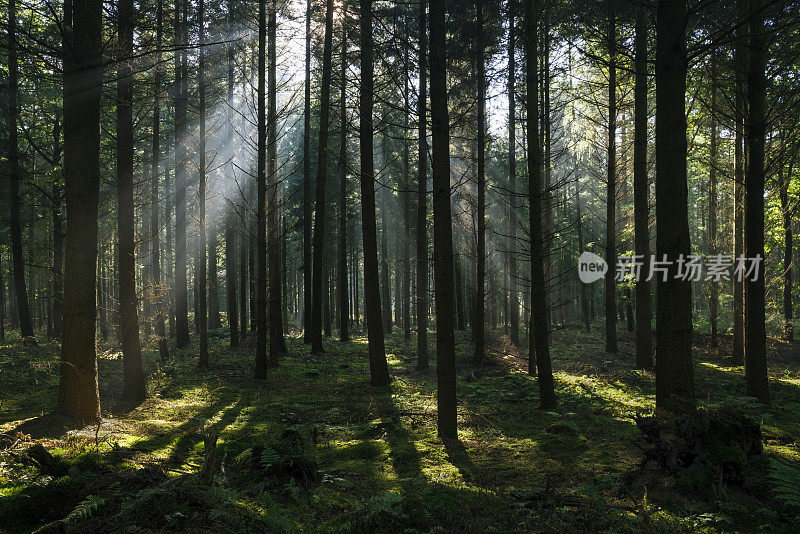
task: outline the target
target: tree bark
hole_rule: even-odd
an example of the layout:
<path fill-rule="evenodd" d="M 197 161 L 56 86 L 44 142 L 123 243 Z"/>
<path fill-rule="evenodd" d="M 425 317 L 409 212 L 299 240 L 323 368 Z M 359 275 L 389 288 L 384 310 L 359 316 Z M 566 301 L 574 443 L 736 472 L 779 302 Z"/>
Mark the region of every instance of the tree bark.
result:
<path fill-rule="evenodd" d="M 333 0 L 326 0 L 325 36 L 324 40 L 319 133 L 317 177 L 316 190 L 313 247 L 312 283 L 311 334 L 312 354 L 318 354 L 323 352 L 322 339 L 323 275 L 324 245 L 325 239 L 326 195 L 328 143 L 328 133 L 330 102 L 330 92 L 332 61 Z"/>
<path fill-rule="evenodd" d="M 165 286 L 167 301 L 166 305 L 167 313 L 168 334 L 170 339 L 174 339 L 176 334 L 175 329 L 175 279 L 173 275 L 174 256 L 173 251 L 173 228 L 172 209 L 173 203 L 168 200 L 174 193 L 171 177 L 169 169 L 165 169 L 165 200 L 164 204 L 165 208 L 165 216 L 164 214 L 166 228 L 165 245 L 165 256 L 164 260 L 165 268 Z"/>
<path fill-rule="evenodd" d="M 63 272 L 64 244 L 65 235 L 63 225 L 64 216 L 61 209 L 63 197 L 63 190 L 54 176 L 54 182 L 51 189 L 52 201 L 53 231 L 53 301 L 52 305 L 53 319 L 53 335 L 55 339 L 61 339 L 63 332 L 63 302 L 64 280 Z M 61 123 L 57 117 L 54 123 L 54 138 L 53 161 L 57 163 L 61 160 L 62 151 L 61 142 Z"/>
<path fill-rule="evenodd" d="M 85 422 L 97 422 L 100 418 L 100 407 L 95 339 L 96 317 L 96 280 L 99 190 L 100 113 L 102 86 L 102 2 L 98 0 L 64 0 L 64 72 L 63 76 L 64 138 L 64 169 L 66 201 L 68 211 L 65 268 L 65 279 L 72 281 L 65 286 L 64 305 L 64 335 L 62 344 L 59 391 L 56 411 Z"/>
<path fill-rule="evenodd" d="M 303 168 L 303 300 L 303 316 L 304 344 L 311 344 L 312 274 L 312 203 L 311 199 L 310 142 L 311 98 L 310 89 L 311 75 L 310 70 L 311 44 L 311 32 L 310 28 L 311 14 L 311 0 L 307 0 L 306 11 L 306 41 L 304 99 Z"/>
<path fill-rule="evenodd" d="M 383 320 L 384 334 L 390 335 L 393 327 L 392 314 L 392 293 L 390 284 L 388 242 L 388 231 L 387 222 L 389 207 L 388 188 L 386 185 L 380 184 L 379 194 L 382 200 L 381 205 L 381 229 L 380 280 L 380 286 Z M 384 132 L 381 139 L 381 146 L 382 162 L 384 169 L 388 169 L 389 163 L 387 141 L 387 134 Z M 388 121 L 384 114 L 383 118 L 384 126 Z M 387 173 L 385 180 L 389 180 L 390 174 L 385 170 Z"/>
<path fill-rule="evenodd" d="M 477 22 L 477 49 L 476 53 L 477 71 L 477 99 L 478 103 L 477 118 L 477 234 L 476 261 L 476 313 L 474 327 L 474 353 L 472 359 L 473 365 L 482 363 L 484 356 L 485 334 L 486 263 L 486 232 L 485 199 L 486 180 L 485 173 L 485 120 L 486 90 L 484 54 L 483 21 L 483 0 L 476 0 Z"/>
<path fill-rule="evenodd" d="M 248 272 L 249 263 L 248 244 L 248 237 L 246 233 L 247 219 L 246 211 L 244 212 L 241 223 L 242 229 L 239 234 L 240 245 L 239 256 L 239 298 L 240 314 L 239 312 L 240 323 L 239 327 L 241 336 L 247 335 L 248 315 L 248 309 L 250 289 L 248 286 L 249 279 Z"/>
<path fill-rule="evenodd" d="M 8 9 L 8 56 L 9 68 L 8 91 L 8 125 L 9 144 L 8 165 L 10 192 L 10 225 L 13 275 L 20 328 L 22 338 L 35 336 L 28 297 L 25 278 L 21 231 L 20 200 L 19 186 L 20 182 L 18 137 L 17 125 L 19 110 L 17 101 L 18 95 L 18 59 L 16 41 L 16 27 L 17 23 L 16 0 L 9 0 Z"/>
<path fill-rule="evenodd" d="M 427 337 L 428 323 L 428 249 L 427 226 L 427 171 L 428 167 L 427 124 L 427 35 L 427 0 L 420 0 L 418 8 L 419 44 L 419 55 L 418 60 L 419 70 L 418 113 L 419 122 L 418 141 L 417 213 L 416 242 L 417 268 L 416 272 L 417 364 L 417 370 L 427 370 L 429 365 Z"/>
<path fill-rule="evenodd" d="M 236 223 L 237 215 L 235 206 L 231 203 L 227 208 L 229 211 L 225 218 L 225 267 L 227 306 L 227 320 L 230 332 L 230 345 L 234 347 L 239 345 L 239 311 L 237 297 L 237 253 L 236 249 L 237 241 L 237 234 Z M 234 101 L 234 54 L 235 48 L 233 43 L 229 43 L 227 47 L 227 101 L 229 108 L 233 111 Z M 233 8 L 234 4 L 232 0 L 228 0 L 229 34 L 233 35 L 235 15 Z M 228 147 L 233 147 L 233 117 L 231 113 L 226 129 Z M 233 174 L 233 166 L 232 161 L 228 166 L 229 173 Z"/>
<path fill-rule="evenodd" d="M 437 351 L 437 383 L 438 433 L 441 438 L 457 439 L 457 414 L 455 348 L 453 321 L 453 247 L 450 193 L 449 116 L 446 76 L 447 65 L 446 46 L 446 6 L 444 0 L 430 0 L 431 91 L 432 153 L 434 233 L 434 262 Z"/>
<path fill-rule="evenodd" d="M 367 323 L 370 370 L 370 383 L 374 386 L 384 386 L 391 382 L 385 352 L 380 296 L 379 292 L 376 217 L 375 206 L 373 144 L 374 71 L 374 56 L 372 30 L 372 0 L 360 0 L 360 60 L 361 78 L 359 138 L 360 144 L 362 226 L 364 265 L 365 318 Z"/>
<path fill-rule="evenodd" d="M 788 191 L 791 180 L 792 168 L 794 161 L 789 164 L 788 177 L 784 179 L 782 165 L 779 174 L 780 189 L 779 192 L 783 222 L 784 245 L 783 264 L 783 276 L 784 280 L 783 295 L 784 331 L 784 339 L 787 341 L 793 341 L 793 337 L 792 280 L 793 254 L 792 208 L 789 202 L 789 196 Z"/>
<path fill-rule="evenodd" d="M 238 276 L 237 261 L 237 240 L 236 221 L 237 215 L 235 211 L 231 210 L 225 218 L 225 242 L 226 272 L 227 320 L 229 328 L 230 346 L 234 347 L 238 346 L 240 342 L 239 329 L 239 310 L 237 280 Z"/>
<path fill-rule="evenodd" d="M 5 322 L 6 318 L 5 309 L 6 304 L 5 283 L 3 275 L 2 255 L 2 251 L 0 251 L 0 341 L 5 341 Z"/>
<path fill-rule="evenodd" d="M 688 203 L 686 157 L 687 152 L 685 102 L 687 60 L 686 45 L 686 0 L 660 0 L 657 6 L 656 87 L 656 199 L 656 218 L 658 225 L 656 236 L 656 258 L 665 257 L 670 263 L 666 280 L 659 276 L 656 283 L 657 289 L 656 329 L 657 335 L 656 402 L 658 411 L 679 413 L 694 408 L 695 398 L 692 356 L 691 285 L 689 281 L 677 279 L 677 260 L 690 254 L 690 237 L 688 223 Z"/>
<path fill-rule="evenodd" d="M 200 318 L 195 318 L 199 325 L 199 358 L 198 365 L 200 369 L 208 368 L 208 308 L 207 297 L 208 293 L 207 260 L 206 192 L 207 182 L 206 155 L 206 108 L 205 55 L 204 0 L 198 0 L 199 51 L 198 82 L 199 104 L 199 163 L 198 167 L 199 179 L 198 199 L 199 205 L 198 230 L 198 252 L 199 256 L 197 266 L 199 270 L 195 298 L 198 302 L 197 309 Z"/>
<path fill-rule="evenodd" d="M 267 122 L 268 192 L 268 233 L 269 245 L 268 250 L 269 272 L 269 332 L 270 340 L 268 366 L 277 367 L 279 355 L 287 352 L 283 334 L 281 267 L 281 234 L 279 220 L 277 157 L 277 102 L 276 59 L 277 9 L 276 0 L 270 0 L 268 26 L 268 61 L 269 65 L 268 82 L 268 97 L 269 104 Z"/>
<path fill-rule="evenodd" d="M 717 170 L 718 134 L 716 118 L 716 107 L 717 103 L 716 92 L 716 51 L 712 51 L 711 55 L 710 76 L 710 103 L 711 125 L 709 153 L 710 160 L 709 165 L 709 210 L 708 214 L 709 256 L 717 255 Z M 709 315 L 711 333 L 711 343 L 713 348 L 718 345 L 718 332 L 717 328 L 719 296 L 719 285 L 718 281 L 710 280 Z"/>
<path fill-rule="evenodd" d="M 606 237 L 606 261 L 609 267 L 605 275 L 605 313 L 606 317 L 605 332 L 605 348 L 608 353 L 617 353 L 616 310 L 616 294 L 615 267 L 617 262 L 616 251 L 616 115 L 616 38 L 616 19 L 615 0 L 608 0 L 608 16 L 607 47 L 609 56 L 608 65 L 608 107 L 607 156 Z"/>
<path fill-rule="evenodd" d="M 163 34 L 163 0 L 158 0 L 156 18 L 156 57 L 154 79 L 153 125 L 151 179 L 150 187 L 151 201 L 150 227 L 152 280 L 153 288 L 152 294 L 155 313 L 153 320 L 161 359 L 166 360 L 169 356 L 169 352 L 166 335 L 165 318 L 166 303 L 163 298 L 166 293 L 162 290 L 160 262 L 159 180 L 160 144 L 160 118 L 162 73 L 161 66 Z"/>
<path fill-rule="evenodd" d="M 266 58 L 266 42 L 267 38 L 266 21 L 267 0 L 259 0 L 258 9 L 258 17 L 257 110 L 257 223 L 256 237 L 257 255 L 256 320 L 256 347 L 254 379 L 263 379 L 267 377 L 268 360 L 267 349 L 267 189 L 266 164 L 267 137 L 265 92 L 266 78 L 265 66 Z"/>
<path fill-rule="evenodd" d="M 519 302 L 517 286 L 517 265 L 516 258 L 517 224 L 516 185 L 516 116 L 515 87 L 516 66 L 515 49 L 516 40 L 514 0 L 509 0 L 508 5 L 509 14 L 508 61 L 508 71 L 509 141 L 509 236 L 508 247 L 509 291 L 510 296 L 509 309 L 509 336 L 514 345 L 519 345 Z"/>
<path fill-rule="evenodd" d="M 740 29 L 737 33 L 734 54 L 736 69 L 735 79 L 734 114 L 734 199 L 733 250 L 735 259 L 740 257 L 743 253 L 744 197 L 744 129 L 745 116 L 744 87 L 744 78 L 742 74 L 744 67 L 744 29 Z M 744 364 L 744 283 L 732 276 L 733 290 L 733 336 L 732 363 L 738 366 Z M 740 0 L 736 5 L 742 5 Z"/>
<path fill-rule="evenodd" d="M 409 125 L 409 116 L 411 112 L 409 96 L 409 46 L 404 46 L 404 88 L 403 95 L 404 117 L 403 129 L 404 133 L 403 146 L 403 185 L 401 195 L 402 200 L 403 218 L 402 252 L 403 256 L 401 288 L 401 294 L 397 298 L 402 304 L 402 318 L 404 339 L 407 343 L 411 337 L 411 262 L 410 250 L 411 228 L 411 194 L 409 181 L 410 167 L 410 158 L 409 139 L 411 132 Z M 409 34 L 408 23 L 404 22 L 405 33 Z M 406 45 L 410 45 L 410 41 L 406 41 Z"/>
<path fill-rule="evenodd" d="M 544 0 L 541 5 L 543 20 L 541 27 L 542 34 L 540 59 L 542 70 L 542 74 L 540 78 L 541 96 L 540 114 L 541 118 L 540 129 L 541 133 L 540 144 L 541 148 L 540 157 L 543 156 L 541 164 L 543 171 L 543 194 L 542 201 L 544 213 L 543 226 L 543 252 L 545 275 L 544 279 L 545 289 L 545 310 L 548 329 L 552 322 L 552 310 L 554 267 L 552 244 L 554 235 L 553 224 L 553 211 L 551 171 L 552 167 L 551 148 L 552 144 L 551 133 L 550 78 L 550 24 L 548 2 Z"/>
<path fill-rule="evenodd" d="M 208 244 L 207 249 L 208 253 L 207 272 L 208 281 L 207 285 L 208 313 L 208 328 L 212 330 L 219 329 L 221 325 L 220 312 L 219 290 L 218 269 L 218 253 L 219 237 L 217 225 L 212 216 L 212 220 L 208 221 L 207 215 L 207 228 Z"/>
<path fill-rule="evenodd" d="M 582 252 L 584 249 L 583 226 L 583 218 L 581 213 L 580 196 L 580 179 L 576 178 L 575 200 L 576 206 L 576 225 L 578 241 L 578 250 Z M 589 309 L 589 301 L 588 301 L 586 284 L 580 283 L 580 302 L 582 315 L 587 334 L 591 331 L 591 325 Z"/>
<path fill-rule="evenodd" d="M 139 334 L 138 309 L 135 274 L 134 193 L 133 173 L 134 167 L 134 145 L 132 108 L 134 76 L 132 67 L 129 62 L 133 52 L 133 0 L 120 0 L 118 16 L 119 42 L 117 57 L 117 181 L 119 287 L 120 337 L 123 355 L 123 381 L 122 400 L 128 402 L 138 402 L 146 397 Z"/>
<path fill-rule="evenodd" d="M 636 313 L 636 367 L 640 369 L 649 369 L 653 366 L 652 351 L 650 284 L 647 279 L 650 263 L 649 232 L 649 192 L 647 167 L 648 121 L 647 96 L 648 89 L 647 72 L 647 10 L 640 5 L 636 12 L 635 43 L 634 132 L 634 160 L 633 164 L 634 182 L 634 230 L 635 254 L 641 257 L 642 263 L 640 274 L 635 283 Z"/>
<path fill-rule="evenodd" d="M 764 99 L 766 90 L 764 52 L 764 16 L 761 0 L 750 0 L 750 20 L 748 54 L 749 60 L 747 75 L 748 115 L 746 136 L 748 145 L 747 172 L 745 177 L 744 240 L 745 255 L 748 260 L 759 258 L 762 262 L 756 276 L 746 277 L 744 281 L 745 307 L 745 373 L 747 394 L 764 403 L 769 403 L 770 399 L 767 374 L 765 312 L 765 283 L 763 269 L 764 247 L 764 215 L 765 157 L 764 152 L 766 124 Z"/>
<path fill-rule="evenodd" d="M 248 243 L 248 264 L 249 286 L 249 324 L 251 332 L 257 332 L 257 274 L 256 251 L 257 221 L 251 221 Z M 257 206 L 257 191 L 256 184 L 252 183 L 253 194 L 251 196 Z"/>
<path fill-rule="evenodd" d="M 176 84 L 177 88 L 175 106 L 175 158 L 176 162 L 175 181 L 176 218 L 175 225 L 175 279 L 176 343 L 178 348 L 187 348 L 189 343 L 186 232 L 186 199 L 187 177 L 186 165 L 187 153 L 185 144 L 188 91 L 186 75 L 187 69 L 187 59 L 185 49 L 175 53 Z M 187 42 L 187 0 L 180 0 L 180 8 L 176 3 L 175 44 L 176 50 Z"/>
<path fill-rule="evenodd" d="M 339 332 L 340 340 L 344 342 L 349 341 L 348 317 L 349 313 L 347 249 L 347 147 L 347 107 L 346 103 L 347 79 L 347 4 L 345 0 L 342 7 L 342 30 L 340 84 L 340 143 L 339 166 L 339 209 L 338 264 L 338 281 L 337 285 L 339 304 Z"/>
<path fill-rule="evenodd" d="M 538 96 L 535 89 L 529 89 L 526 100 L 527 114 L 527 135 L 529 190 L 529 217 L 531 248 L 530 278 L 531 290 L 531 338 L 529 354 L 529 374 L 536 374 L 538 369 L 538 380 L 540 392 L 540 402 L 543 409 L 553 408 L 556 404 L 549 348 L 549 328 L 546 298 L 544 256 L 543 251 L 544 239 L 542 231 L 542 203 L 541 158 L 539 141 L 538 112 Z M 526 4 L 526 63 L 528 88 L 538 88 L 537 49 L 537 21 L 540 5 L 538 0 L 532 0 Z"/>

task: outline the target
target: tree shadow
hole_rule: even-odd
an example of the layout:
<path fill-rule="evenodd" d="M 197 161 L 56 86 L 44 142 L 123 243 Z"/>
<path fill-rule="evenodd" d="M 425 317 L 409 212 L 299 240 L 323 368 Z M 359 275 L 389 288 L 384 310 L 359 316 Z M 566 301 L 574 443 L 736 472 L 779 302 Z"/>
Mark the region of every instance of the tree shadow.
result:
<path fill-rule="evenodd" d="M 67 432 L 81 429 L 87 426 L 75 419 L 54 413 L 50 413 L 24 421 L 10 430 L 8 434 L 14 436 L 19 433 L 30 436 L 32 440 L 45 439 L 57 439 L 63 437 Z"/>
<path fill-rule="evenodd" d="M 483 478 L 471 459 L 469 454 L 462 441 L 458 439 L 443 439 L 444 446 L 450 463 L 457 468 L 459 472 L 466 481 L 472 482 L 481 485 L 483 484 Z"/>
<path fill-rule="evenodd" d="M 158 432 L 148 438 L 136 441 L 124 449 L 132 453 L 138 452 L 148 454 L 154 453 L 172 445 L 170 452 L 163 463 L 171 465 L 180 464 L 190 455 L 192 450 L 203 440 L 203 433 L 219 433 L 236 419 L 246 404 L 240 398 L 232 403 L 230 397 L 224 397 L 213 404 L 201 409 L 183 423 L 164 432 Z M 218 420 L 206 427 L 205 422 L 214 418 L 219 415 Z"/>

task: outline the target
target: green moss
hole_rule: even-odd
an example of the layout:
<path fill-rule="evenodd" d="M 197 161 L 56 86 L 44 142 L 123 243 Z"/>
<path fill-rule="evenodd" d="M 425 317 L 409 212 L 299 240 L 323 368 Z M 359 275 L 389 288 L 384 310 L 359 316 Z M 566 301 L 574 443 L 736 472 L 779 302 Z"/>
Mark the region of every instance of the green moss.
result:
<path fill-rule="evenodd" d="M 251 382 L 252 350 L 247 344 L 233 353 L 225 345 L 224 335 L 211 338 L 212 370 L 198 373 L 193 351 L 173 351 L 172 360 L 162 365 L 151 346 L 145 352 L 145 366 L 157 397 L 150 398 L 131 412 L 115 414 L 113 428 L 97 450 L 92 433 L 59 442 L 67 462 L 81 474 L 68 494 L 75 497 L 51 515 L 60 519 L 72 510 L 88 482 L 107 503 L 86 526 L 98 531 L 118 522 L 150 530 L 425 532 L 551 531 L 675 532 L 708 529 L 700 515 L 715 509 L 700 494 L 708 495 L 715 477 L 698 471 L 676 487 L 648 479 L 648 513 L 607 506 L 608 502 L 630 507 L 631 497 L 616 483 L 598 489 L 601 499 L 577 508 L 517 502 L 511 492 L 571 494 L 609 476 L 636 470 L 641 462 L 641 436 L 630 416 L 654 407 L 654 375 L 625 369 L 632 357 L 623 339 L 619 361 L 608 363 L 600 336 L 567 330 L 553 334 L 559 407 L 549 412 L 539 411 L 537 381 L 519 369 L 487 366 L 474 370 L 465 361 L 471 350 L 468 338 L 459 334 L 459 442 L 443 443 L 436 435 L 436 376 L 414 371 L 414 339 L 407 343 L 397 332 L 386 339 L 394 381 L 390 387 L 379 391 L 369 387 L 365 337 L 348 344 L 326 339 L 324 356 L 312 356 L 299 338 L 287 338 L 290 353 L 264 382 Z M 728 368 L 699 354 L 696 380 L 700 397 L 719 404 L 731 400 L 767 423 L 767 453 L 793 462 L 800 458 L 796 438 L 800 433 L 800 403 L 796 402 L 798 387 L 794 374 L 773 382 L 775 403 L 769 408 L 741 401 L 741 369 Z M 279 477 L 266 476 L 253 449 L 274 444 L 287 429 L 301 433 L 320 470 L 319 482 L 304 486 Z M 218 450 L 225 468 L 211 488 L 195 483 L 203 457 L 203 435 L 208 432 L 219 433 Z M 52 405 L 53 397 L 33 398 L 20 388 L 2 407 L 14 420 L 36 414 L 21 408 L 27 402 L 40 411 Z M 9 503 L 23 492 L 32 475 L 20 467 L 10 476 L 0 472 L 0 498 Z M 106 395 L 120 387 L 121 361 L 113 352 L 101 360 L 101 386 Z M 20 384 L 37 376 L 20 353 L 0 353 L 0 369 L 17 369 Z M 732 516 L 755 515 L 770 503 L 750 496 Z M 39 361 L 57 365 L 58 352 L 55 347 L 40 350 Z M 740 452 L 719 447 L 716 455 L 737 465 Z M 28 509 L 37 524 L 45 520 L 42 509 Z M 776 529 L 786 522 L 780 518 L 763 519 Z M 55 388 L 55 377 L 43 374 L 39 379 Z M 632 489 L 632 496 L 641 502 L 644 488 Z M 59 497 L 56 491 L 40 497 L 49 503 Z M 758 488 L 758 475 L 745 483 Z"/>
<path fill-rule="evenodd" d="M 36 526 L 65 517 L 81 499 L 83 484 L 67 476 L 63 476 L 49 481 L 37 483 L 23 488 L 19 488 L 10 495 L 0 497 L 0 530 L 12 532 L 24 532 L 34 530 Z"/>

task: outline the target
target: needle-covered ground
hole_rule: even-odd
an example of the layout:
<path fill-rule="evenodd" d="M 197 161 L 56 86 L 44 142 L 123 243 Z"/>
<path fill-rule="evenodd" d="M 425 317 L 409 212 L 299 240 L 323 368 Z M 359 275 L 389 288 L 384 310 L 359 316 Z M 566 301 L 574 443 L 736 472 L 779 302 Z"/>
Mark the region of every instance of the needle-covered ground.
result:
<path fill-rule="evenodd" d="M 525 373 L 526 364 L 504 335 L 493 333 L 486 364 L 477 368 L 466 363 L 471 353 L 467 337 L 459 337 L 459 441 L 443 442 L 436 435 L 435 357 L 429 372 L 415 371 L 415 340 L 406 343 L 398 333 L 386 340 L 393 383 L 383 390 L 369 387 L 365 337 L 357 337 L 352 343 L 326 342 L 324 355 L 311 356 L 300 338 L 288 338 L 289 353 L 262 383 L 251 380 L 254 347 L 249 340 L 231 351 L 222 331 L 213 333 L 210 370 L 198 372 L 194 350 L 173 350 L 169 362 L 160 362 L 152 346 L 145 354 L 150 397 L 138 406 L 121 406 L 116 398 L 121 388 L 121 355 L 117 347 L 103 347 L 99 361 L 103 417 L 101 425 L 79 428 L 48 414 L 56 402 L 58 346 L 23 348 L 20 340 L 8 339 L 0 352 L 0 531 L 26 532 L 38 529 L 79 532 L 296 532 L 524 532 L 797 531 L 800 482 L 800 364 L 797 346 L 770 340 L 772 405 L 767 407 L 745 399 L 742 367 L 729 367 L 730 339 L 715 350 L 699 335 L 695 352 L 695 382 L 702 410 L 725 404 L 761 421 L 765 455 L 757 479 L 737 486 L 672 476 L 644 457 L 646 444 L 634 418 L 654 409 L 654 375 L 632 370 L 633 337 L 622 333 L 619 355 L 605 355 L 600 334 L 564 328 L 553 335 L 558 407 L 552 411 L 539 410 L 537 382 Z M 201 480 L 207 437 L 218 436 L 212 482 Z M 38 442 L 57 460 L 52 470 L 33 463 L 27 450 Z"/>

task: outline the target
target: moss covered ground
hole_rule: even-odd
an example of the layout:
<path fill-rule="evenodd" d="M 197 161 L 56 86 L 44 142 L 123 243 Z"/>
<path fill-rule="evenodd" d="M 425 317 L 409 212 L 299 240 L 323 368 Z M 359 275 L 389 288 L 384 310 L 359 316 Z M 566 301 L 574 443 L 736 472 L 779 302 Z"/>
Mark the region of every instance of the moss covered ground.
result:
<path fill-rule="evenodd" d="M 159 362 L 154 346 L 145 348 L 149 398 L 137 406 L 120 405 L 121 354 L 114 346 L 101 346 L 99 363 L 103 417 L 101 425 L 79 428 L 51 414 L 58 385 L 58 348 L 54 343 L 25 349 L 18 339 L 8 338 L 0 352 L 0 532 L 30 532 L 42 527 L 81 532 L 587 532 L 799 531 L 798 510 L 785 490 L 800 483 L 800 359 L 797 346 L 770 339 L 772 404 L 766 407 L 744 397 L 743 368 L 729 366 L 730 339 L 712 350 L 706 339 L 697 335 L 695 354 L 696 393 L 702 407 L 733 406 L 761 420 L 768 465 L 759 484 L 750 487 L 702 486 L 667 475 L 644 461 L 642 436 L 633 419 L 654 407 L 654 374 L 633 369 L 633 336 L 622 332 L 619 355 L 605 355 L 600 334 L 563 328 L 553 335 L 558 407 L 552 411 L 540 411 L 536 381 L 525 373 L 525 362 L 501 332 L 493 332 L 486 364 L 476 368 L 466 362 L 471 353 L 468 338 L 459 335 L 459 440 L 445 443 L 436 436 L 435 358 L 431 370 L 422 374 L 414 369 L 416 341 L 394 334 L 386 341 L 393 383 L 383 390 L 369 387 L 365 337 L 346 344 L 326 339 L 324 355 L 312 356 L 300 338 L 288 337 L 289 356 L 261 382 L 252 381 L 253 345 L 248 339 L 237 349 L 228 349 L 224 330 L 212 333 L 209 371 L 198 371 L 194 350 L 172 350 L 169 362 Z M 62 462 L 63 472 L 45 475 L 27 460 L 24 450 L 38 441 Z M 218 435 L 216 477 L 211 485 L 199 481 L 207 435 Z M 776 468 L 784 474 L 782 484 L 769 475 Z"/>

